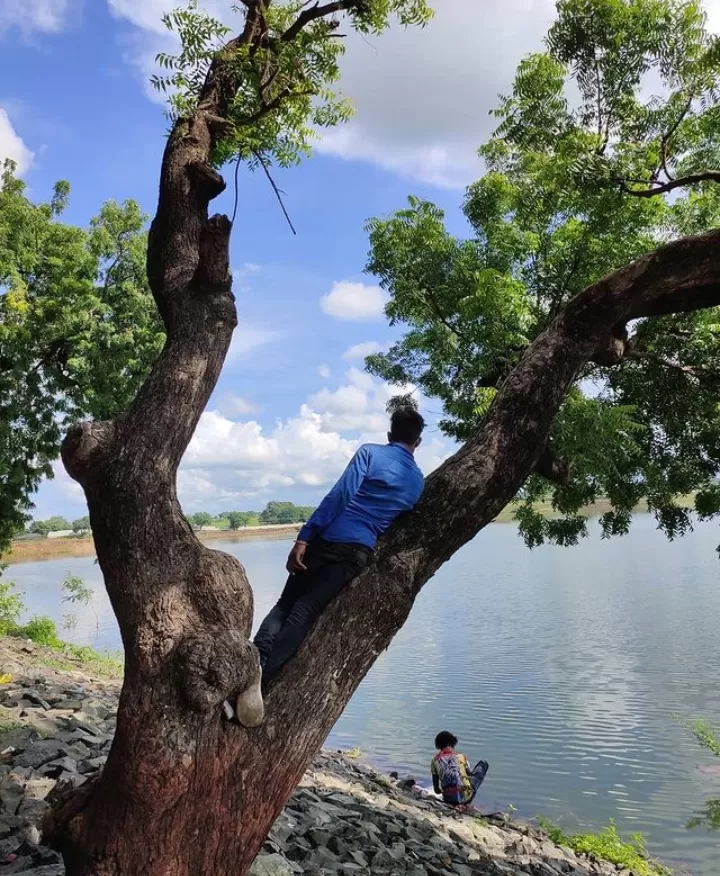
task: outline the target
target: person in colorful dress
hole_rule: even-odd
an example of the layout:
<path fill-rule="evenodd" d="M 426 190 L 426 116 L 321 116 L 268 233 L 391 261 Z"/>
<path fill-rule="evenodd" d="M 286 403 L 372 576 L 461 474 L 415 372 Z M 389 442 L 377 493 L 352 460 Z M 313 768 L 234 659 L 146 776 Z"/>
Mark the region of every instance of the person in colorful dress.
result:
<path fill-rule="evenodd" d="M 471 771 L 466 755 L 455 750 L 458 740 L 453 734 L 447 731 L 442 731 L 436 737 L 435 746 L 438 750 L 431 763 L 431 771 L 434 790 L 436 794 L 441 794 L 444 802 L 449 805 L 457 807 L 470 807 L 487 773 L 489 766 L 487 762 L 480 760 Z"/>

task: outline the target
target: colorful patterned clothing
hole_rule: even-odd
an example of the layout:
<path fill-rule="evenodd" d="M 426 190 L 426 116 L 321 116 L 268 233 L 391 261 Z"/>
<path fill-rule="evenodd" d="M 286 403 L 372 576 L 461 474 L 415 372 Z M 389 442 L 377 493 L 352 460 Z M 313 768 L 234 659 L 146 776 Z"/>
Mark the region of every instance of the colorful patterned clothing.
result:
<path fill-rule="evenodd" d="M 452 748 L 446 748 L 437 753 L 432 761 L 431 770 L 436 791 L 442 793 L 444 802 L 452 804 L 461 804 L 472 795 L 472 788 L 469 777 L 469 765 L 465 755 L 457 753 Z"/>
<path fill-rule="evenodd" d="M 435 755 L 431 763 L 431 771 L 434 789 L 436 793 L 442 793 L 443 801 L 450 805 L 463 805 L 471 803 L 484 779 L 488 769 L 488 764 L 484 761 L 480 761 L 473 770 L 470 770 L 466 755 L 456 752 L 451 748 L 445 748 Z"/>

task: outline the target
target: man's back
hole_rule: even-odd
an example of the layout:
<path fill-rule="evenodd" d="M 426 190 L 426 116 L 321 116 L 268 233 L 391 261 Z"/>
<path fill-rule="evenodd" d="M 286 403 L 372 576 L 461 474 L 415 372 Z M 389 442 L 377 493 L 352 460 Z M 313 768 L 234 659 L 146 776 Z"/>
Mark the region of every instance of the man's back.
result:
<path fill-rule="evenodd" d="M 309 540 L 315 536 L 330 542 L 360 544 L 373 549 L 378 538 L 391 524 L 399 514 L 415 506 L 423 490 L 424 478 L 410 450 L 399 442 L 386 445 L 367 444 L 361 447 L 338 482 L 325 499 L 300 533 L 300 540 Z"/>
<path fill-rule="evenodd" d="M 431 767 L 434 783 L 441 792 L 445 801 L 452 804 L 462 803 L 472 792 L 467 759 L 464 754 L 458 753 L 449 747 L 437 753 L 432 761 Z"/>

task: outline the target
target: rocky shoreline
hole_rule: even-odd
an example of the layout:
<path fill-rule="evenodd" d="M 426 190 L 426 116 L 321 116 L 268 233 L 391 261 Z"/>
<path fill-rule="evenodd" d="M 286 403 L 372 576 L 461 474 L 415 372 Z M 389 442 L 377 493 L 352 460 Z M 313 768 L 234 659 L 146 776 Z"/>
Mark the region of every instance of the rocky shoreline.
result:
<path fill-rule="evenodd" d="M 325 751 L 319 754 L 273 827 L 261 853 L 251 869 L 251 876 L 400 876 L 514 876 L 521 873 L 536 876 L 631 876 L 631 872 L 552 843 L 544 833 L 500 815 L 460 814 L 449 809 L 408 780 L 391 779 L 344 754 Z M 54 669 L 49 652 L 29 642 L 0 638 L 0 873 L 21 876 L 64 876 L 60 855 L 43 845 L 39 826 L 56 793 L 68 786 L 78 787 L 104 766 L 114 733 L 119 680 L 88 677 L 80 664 L 71 668 Z"/>

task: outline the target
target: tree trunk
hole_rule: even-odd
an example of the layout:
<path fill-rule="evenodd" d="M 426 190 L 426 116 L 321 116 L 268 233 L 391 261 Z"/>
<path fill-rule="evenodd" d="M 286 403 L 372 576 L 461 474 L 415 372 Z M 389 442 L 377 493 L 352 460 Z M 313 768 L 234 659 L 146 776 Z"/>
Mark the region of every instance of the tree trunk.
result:
<path fill-rule="evenodd" d="M 99 564 L 122 633 L 126 662 L 115 737 L 104 773 L 59 803 L 46 819 L 45 837 L 63 852 L 69 876 L 244 876 L 262 845 L 270 826 L 365 674 L 405 622 L 418 592 L 446 560 L 501 511 L 537 464 L 557 410 L 584 363 L 616 344 L 617 329 L 631 318 L 707 306 L 720 302 L 720 233 L 671 244 L 592 286 L 573 300 L 533 344 L 503 384 L 479 434 L 429 478 L 421 504 L 382 540 L 373 563 L 326 609 L 305 644 L 273 685 L 266 700 L 266 721 L 256 730 L 243 730 L 221 719 L 221 702 L 246 688 L 258 666 L 258 655 L 248 640 L 252 621 L 252 591 L 239 561 L 200 545 L 183 516 L 176 495 L 176 470 L 219 376 L 237 319 L 228 268 L 229 220 L 208 215 L 207 205 L 225 186 L 209 163 L 224 108 L 234 92 L 212 67 L 196 115 L 176 123 L 164 153 L 158 209 L 149 238 L 148 278 L 167 330 L 166 348 L 132 408 L 114 421 L 75 426 L 63 444 L 63 463 L 86 493 Z"/>

